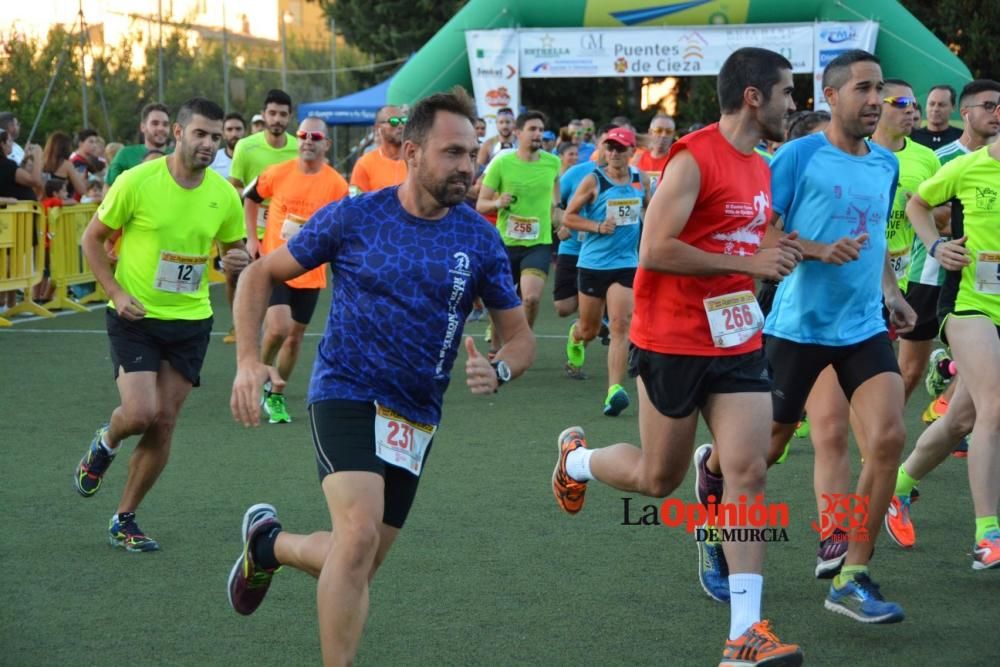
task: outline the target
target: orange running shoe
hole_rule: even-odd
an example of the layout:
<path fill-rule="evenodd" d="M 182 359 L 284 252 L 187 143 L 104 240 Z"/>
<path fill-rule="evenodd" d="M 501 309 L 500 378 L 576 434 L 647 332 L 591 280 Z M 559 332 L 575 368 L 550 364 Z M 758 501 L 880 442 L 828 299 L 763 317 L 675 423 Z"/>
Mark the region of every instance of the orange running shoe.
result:
<path fill-rule="evenodd" d="M 972 567 L 974 570 L 991 569 L 1000 567 L 1000 531 L 992 530 L 985 535 L 983 539 L 974 546 Z"/>
<path fill-rule="evenodd" d="M 884 524 L 888 534 L 893 541 L 902 548 L 912 548 L 915 544 L 915 530 L 910 518 L 910 511 L 911 499 L 909 495 L 905 496 L 893 495 L 884 520 Z"/>
<path fill-rule="evenodd" d="M 796 667 L 802 664 L 804 656 L 799 646 L 794 644 L 783 644 L 771 630 L 769 621 L 762 620 L 752 626 L 738 638 L 726 642 L 720 667 L 749 667 L 753 666 L 780 667 Z"/>
<path fill-rule="evenodd" d="M 931 402 L 924 411 L 921 416 L 922 421 L 927 425 L 931 424 L 942 416 L 947 412 L 949 401 L 941 397 L 939 397 Z"/>
<path fill-rule="evenodd" d="M 557 502 L 562 510 L 570 514 L 576 514 L 582 509 L 586 487 L 586 482 L 579 482 L 570 477 L 566 470 L 566 460 L 569 453 L 577 449 L 586 447 L 585 435 L 582 428 L 574 426 L 566 429 L 558 437 L 559 456 L 552 475 L 552 489 Z"/>

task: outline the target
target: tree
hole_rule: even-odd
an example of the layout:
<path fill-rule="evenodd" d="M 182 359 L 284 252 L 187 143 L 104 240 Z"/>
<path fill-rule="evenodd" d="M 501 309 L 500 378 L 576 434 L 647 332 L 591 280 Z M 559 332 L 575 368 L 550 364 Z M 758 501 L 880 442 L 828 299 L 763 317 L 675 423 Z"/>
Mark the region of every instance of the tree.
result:
<path fill-rule="evenodd" d="M 994 0 L 902 0 L 901 4 L 926 26 L 963 61 L 970 70 L 974 78 L 1000 78 L 997 66 L 995 37 L 996 27 L 1000 22 L 1000 4 Z"/>
<path fill-rule="evenodd" d="M 391 60 L 408 56 L 418 50 L 439 31 L 442 26 L 465 4 L 465 0 L 307 0 L 311 2 L 319 2 L 328 18 L 335 20 L 338 29 L 344 36 L 345 40 L 379 60 Z"/>

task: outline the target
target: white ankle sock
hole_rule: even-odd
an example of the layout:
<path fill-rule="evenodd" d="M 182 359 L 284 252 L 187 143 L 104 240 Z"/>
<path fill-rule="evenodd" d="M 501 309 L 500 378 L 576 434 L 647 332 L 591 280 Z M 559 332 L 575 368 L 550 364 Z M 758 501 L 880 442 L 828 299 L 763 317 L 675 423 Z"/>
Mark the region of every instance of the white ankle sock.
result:
<path fill-rule="evenodd" d="M 761 600 L 763 579 L 762 575 L 750 573 L 730 574 L 728 578 L 730 591 L 731 624 L 729 636 L 729 640 L 735 640 L 754 624 L 760 621 Z"/>
<path fill-rule="evenodd" d="M 566 470 L 570 477 L 579 482 L 585 482 L 593 479 L 590 467 L 590 459 L 595 451 L 584 447 L 579 447 L 568 454 L 566 460 Z"/>

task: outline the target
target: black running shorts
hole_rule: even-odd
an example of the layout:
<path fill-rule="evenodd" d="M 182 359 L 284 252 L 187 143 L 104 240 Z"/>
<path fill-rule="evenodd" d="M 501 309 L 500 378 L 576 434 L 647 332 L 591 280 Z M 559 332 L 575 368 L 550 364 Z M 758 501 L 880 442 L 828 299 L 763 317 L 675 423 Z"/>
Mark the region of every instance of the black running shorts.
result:
<path fill-rule="evenodd" d="M 125 373 L 147 371 L 158 372 L 164 360 L 195 387 L 200 386 L 200 373 L 209 344 L 213 321 L 211 317 L 201 320 L 160 320 L 148 318 L 132 321 L 119 317 L 116 311 L 109 308 L 106 312 L 106 327 L 110 343 L 111 356 L 115 380 L 121 371 Z"/>
<path fill-rule="evenodd" d="M 345 471 L 362 471 L 375 473 L 383 477 L 385 486 L 384 497 L 383 524 L 402 529 L 415 497 L 420 478 L 404 469 L 386 463 L 375 454 L 375 407 L 373 402 L 346 400 L 323 400 L 309 406 L 310 419 L 320 481 L 330 474 Z M 433 441 L 426 451 L 424 462 L 425 466 Z"/>
<path fill-rule="evenodd" d="M 299 324 L 308 325 L 311 320 L 318 302 L 320 288 L 293 288 L 282 282 L 273 287 L 270 299 L 269 306 L 286 305 L 290 306 L 292 319 Z"/>
<path fill-rule="evenodd" d="M 551 263 L 551 244 L 541 244 L 530 246 L 505 246 L 510 263 L 514 284 L 519 285 L 522 274 L 533 274 L 544 279 L 548 275 L 549 267 Z"/>
<path fill-rule="evenodd" d="M 877 375 L 887 372 L 899 374 L 899 367 L 888 334 L 884 332 L 856 344 L 845 346 L 831 346 L 798 343 L 772 336 L 767 337 L 765 345 L 767 359 L 771 367 L 773 381 L 772 398 L 774 421 L 783 424 L 793 424 L 799 421 L 808 396 L 819 374 L 828 366 L 833 365 L 842 388 L 849 401 L 858 387 Z"/>
<path fill-rule="evenodd" d="M 715 394 L 761 392 L 770 392 L 771 386 L 767 365 L 762 350 L 731 356 L 700 356 L 664 354 L 645 350 L 631 345 L 629 357 L 629 373 L 631 377 L 640 377 L 651 402 L 660 413 L 671 418 L 684 418 L 693 413 L 695 409 L 704 407 L 709 396 Z"/>
<path fill-rule="evenodd" d="M 617 283 L 631 290 L 636 272 L 636 267 L 619 269 L 601 270 L 578 268 L 578 289 L 580 293 L 590 297 L 604 299 L 611 285 Z"/>
<path fill-rule="evenodd" d="M 899 336 L 903 339 L 911 341 L 924 341 L 936 339 L 940 328 L 937 309 L 941 289 L 935 286 L 909 282 L 905 296 L 906 300 L 916 313 L 917 317 L 917 322 L 915 327 L 912 331 Z"/>
<path fill-rule="evenodd" d="M 560 301 L 577 296 L 577 265 L 578 255 L 562 254 L 558 254 L 557 257 L 553 289 L 553 300 Z"/>

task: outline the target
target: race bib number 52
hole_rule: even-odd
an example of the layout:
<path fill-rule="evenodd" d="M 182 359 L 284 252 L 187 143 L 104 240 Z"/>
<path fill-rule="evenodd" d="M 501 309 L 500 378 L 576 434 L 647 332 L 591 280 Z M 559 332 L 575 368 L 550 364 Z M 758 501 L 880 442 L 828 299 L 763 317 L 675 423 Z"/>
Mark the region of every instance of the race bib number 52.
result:
<path fill-rule="evenodd" d="M 703 300 L 714 345 L 720 348 L 735 347 L 747 342 L 763 328 L 764 317 L 755 296 L 749 291 L 741 291 L 717 297 L 713 297 Z"/>
<path fill-rule="evenodd" d="M 198 291 L 201 286 L 202 278 L 208 264 L 209 256 L 197 256 L 183 255 L 166 251 L 161 251 L 154 283 L 154 287 L 159 290 L 177 293 L 189 293 Z"/>
<path fill-rule="evenodd" d="M 376 411 L 374 428 L 376 455 L 388 464 L 405 469 L 419 477 L 426 453 L 437 427 L 436 425 L 423 424 L 409 420 L 390 409 L 375 402 Z"/>

